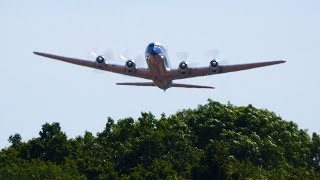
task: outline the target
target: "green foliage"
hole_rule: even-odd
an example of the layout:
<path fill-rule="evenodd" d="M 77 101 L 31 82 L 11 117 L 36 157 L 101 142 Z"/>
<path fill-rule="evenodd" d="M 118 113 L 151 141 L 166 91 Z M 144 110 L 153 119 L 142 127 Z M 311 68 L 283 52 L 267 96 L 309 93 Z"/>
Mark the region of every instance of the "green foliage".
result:
<path fill-rule="evenodd" d="M 19 133 L 9 137 L 10 146 L 0 151 L 0 179 L 150 179 L 319 179 L 320 167 L 320 136 L 314 132 L 311 138 L 306 131 L 298 129 L 297 125 L 290 121 L 284 121 L 274 113 L 263 109 L 256 109 L 251 105 L 244 107 L 237 107 L 230 104 L 225 105 L 209 100 L 207 104 L 199 106 L 195 109 L 182 110 L 168 117 L 164 113 L 158 120 L 150 113 L 143 113 L 136 121 L 132 118 L 119 119 L 115 124 L 114 119 L 108 118 L 104 131 L 95 135 L 86 131 L 83 136 L 69 139 L 61 130 L 60 123 L 44 124 L 38 136 L 26 142 L 22 142 Z"/>
<path fill-rule="evenodd" d="M 12 145 L 13 148 L 17 149 L 21 143 L 21 139 L 22 139 L 20 134 L 16 134 L 18 133 L 15 134 L 10 136 L 8 140 Z"/>
<path fill-rule="evenodd" d="M 77 167 L 70 163 L 64 163 L 58 165 L 50 161 L 46 162 L 38 159 L 33 159 L 29 161 L 22 159 L 18 157 L 18 152 L 10 147 L 2 152 L 0 158 L 0 179 L 86 179 L 86 177 L 80 173 L 77 169 Z"/>

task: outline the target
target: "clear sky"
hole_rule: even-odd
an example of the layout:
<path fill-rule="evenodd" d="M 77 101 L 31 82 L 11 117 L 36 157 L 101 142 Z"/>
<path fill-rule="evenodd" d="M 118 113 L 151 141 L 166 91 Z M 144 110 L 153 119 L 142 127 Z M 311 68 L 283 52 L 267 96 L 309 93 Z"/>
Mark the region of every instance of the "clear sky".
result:
<path fill-rule="evenodd" d="M 230 102 L 241 107 L 252 103 L 255 107 L 269 109 L 285 119 L 294 121 L 301 128 L 320 133 L 320 120 L 316 114 L 320 111 L 320 70 L 320 22 L 320 1 L 281 1 L 277 0 L 259 1 L 252 0 L 232 1 L 187 1 L 173 0 L 151 1 L 144 0 L 90 1 L 81 0 L 57 1 L 0 1 L 0 149 L 9 145 L 7 138 L 14 133 L 20 133 L 24 141 L 33 137 L 37 137 L 42 125 L 47 122 L 59 122 L 69 138 L 84 134 L 85 130 L 95 133 L 103 130 L 108 116 L 117 119 L 131 116 L 135 118 L 140 116 L 141 111 L 150 111 L 158 117 L 163 112 L 170 116 L 178 110 L 197 107 L 197 105 L 206 103 L 208 98 L 224 103 Z M 175 54 L 180 51 L 190 52 L 190 62 L 207 66 L 211 60 L 203 54 L 212 48 L 220 51 L 219 58 L 230 64 L 283 59 L 288 63 L 275 66 L 246 71 L 179 81 L 185 83 L 216 86 L 216 90 L 188 89 L 171 88 L 165 92 L 157 88 L 115 86 L 115 82 L 125 82 L 140 81 L 138 79 L 105 72 L 97 72 L 91 69 L 48 59 L 33 55 L 32 51 L 40 51 L 81 58 L 88 58 L 88 51 L 95 49 L 102 52 L 109 48 L 119 51 L 128 49 L 132 57 L 143 52 L 148 43 L 157 40 L 167 47 L 172 64 L 175 68 L 180 60 Z"/>

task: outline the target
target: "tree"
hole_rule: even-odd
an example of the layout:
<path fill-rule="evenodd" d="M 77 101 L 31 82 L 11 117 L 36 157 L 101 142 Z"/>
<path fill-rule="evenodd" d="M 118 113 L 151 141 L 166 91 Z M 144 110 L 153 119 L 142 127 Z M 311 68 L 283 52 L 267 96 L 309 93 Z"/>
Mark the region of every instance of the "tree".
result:
<path fill-rule="evenodd" d="M 0 179 L 114 179 L 247 179 L 320 179 L 320 136 L 314 132 L 310 138 L 306 130 L 302 130 L 293 122 L 284 120 L 276 114 L 265 109 L 257 109 L 251 105 L 237 107 L 229 103 L 225 105 L 220 103 L 209 100 L 207 104 L 201 105 L 194 109 L 182 110 L 170 116 L 161 115 L 159 120 L 151 112 L 142 114 L 137 120 L 129 117 L 115 121 L 108 117 L 104 130 L 96 135 L 86 131 L 84 135 L 69 139 L 62 130 L 59 123 L 47 123 L 43 125 L 38 137 L 32 139 L 26 142 L 21 141 L 21 136 L 16 134 L 9 137 L 10 146 L 0 151 Z"/>
<path fill-rule="evenodd" d="M 13 148 L 17 149 L 21 143 L 21 139 L 22 139 L 20 134 L 16 133 L 16 134 L 10 136 L 8 140 L 11 144 Z"/>

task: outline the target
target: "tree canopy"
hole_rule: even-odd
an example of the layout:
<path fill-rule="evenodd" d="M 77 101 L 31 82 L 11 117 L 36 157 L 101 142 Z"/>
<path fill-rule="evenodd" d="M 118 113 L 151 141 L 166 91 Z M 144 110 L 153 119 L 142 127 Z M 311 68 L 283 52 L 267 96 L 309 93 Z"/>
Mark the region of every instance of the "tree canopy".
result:
<path fill-rule="evenodd" d="M 137 119 L 130 118 L 120 119 L 115 122 L 112 118 L 108 117 L 104 130 L 95 135 L 86 131 L 83 136 L 79 136 L 75 138 L 69 138 L 61 129 L 60 124 L 56 122 L 51 124 L 47 123 L 43 125 L 38 137 L 23 142 L 20 134 L 15 134 L 9 137 L 10 146 L 0 150 L 0 179 L 245 179 L 319 179 L 320 165 L 320 136 L 314 132 L 310 138 L 306 130 L 299 129 L 297 125 L 291 121 L 285 121 L 274 113 L 264 109 L 256 109 L 252 105 L 238 107 L 231 104 L 222 104 L 208 99 L 208 104 L 200 105 L 194 109 L 182 110 L 168 117 L 164 114 L 158 119 L 151 113 L 141 113 L 141 117 Z"/>

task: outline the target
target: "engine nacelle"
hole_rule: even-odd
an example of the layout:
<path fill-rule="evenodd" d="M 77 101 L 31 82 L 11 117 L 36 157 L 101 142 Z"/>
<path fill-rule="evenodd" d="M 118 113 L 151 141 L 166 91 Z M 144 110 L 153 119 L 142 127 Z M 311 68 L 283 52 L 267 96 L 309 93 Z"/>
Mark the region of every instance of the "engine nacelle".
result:
<path fill-rule="evenodd" d="M 130 73 L 132 73 L 136 71 L 136 65 L 134 61 L 132 60 L 127 60 L 125 64 L 127 72 Z"/>
<path fill-rule="evenodd" d="M 189 68 L 187 62 L 183 61 L 179 64 L 179 73 L 183 74 L 187 74 L 189 72 Z"/>
<path fill-rule="evenodd" d="M 212 72 L 218 72 L 220 68 L 219 69 L 219 65 L 218 62 L 214 59 L 210 61 L 209 67 Z"/>
<path fill-rule="evenodd" d="M 97 56 L 96 58 L 96 62 L 100 64 L 106 63 L 105 62 L 105 58 L 102 56 Z"/>
<path fill-rule="evenodd" d="M 105 62 L 105 58 L 102 56 L 97 56 L 96 59 L 96 67 L 100 69 L 103 69 L 105 67 L 106 63 Z"/>

